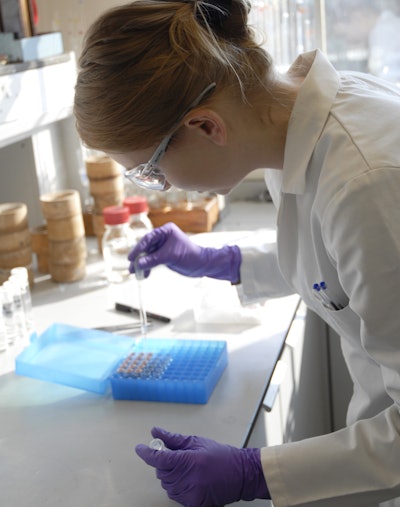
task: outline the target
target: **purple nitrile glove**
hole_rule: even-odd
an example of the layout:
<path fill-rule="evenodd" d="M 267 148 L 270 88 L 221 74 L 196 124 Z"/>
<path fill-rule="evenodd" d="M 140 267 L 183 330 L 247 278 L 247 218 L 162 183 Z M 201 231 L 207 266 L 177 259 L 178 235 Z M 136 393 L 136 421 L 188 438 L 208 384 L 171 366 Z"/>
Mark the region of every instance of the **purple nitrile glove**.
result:
<path fill-rule="evenodd" d="M 270 495 L 265 480 L 261 464 L 260 449 L 242 448 L 236 448 L 229 445 L 221 444 L 209 439 L 196 436 L 187 436 L 170 433 L 160 428 L 152 428 L 153 437 L 162 439 L 167 449 L 163 450 L 154 450 L 147 446 L 140 444 L 136 446 L 136 452 L 147 464 L 156 468 L 156 475 L 170 498 L 187 507 L 214 507 L 232 503 L 240 500 L 269 499 Z"/>
<path fill-rule="evenodd" d="M 196 245 L 175 223 L 167 223 L 145 235 L 131 251 L 128 256 L 130 263 L 130 272 L 134 274 L 136 262 L 138 268 L 144 271 L 145 277 L 149 275 L 151 268 L 164 263 L 171 269 L 183 275 L 194 277 L 206 276 L 222 280 L 227 280 L 237 284 L 240 280 L 240 274 L 241 254 L 238 246 L 225 246 L 218 249 Z M 138 256 L 144 253 L 144 255 L 135 261 Z"/>

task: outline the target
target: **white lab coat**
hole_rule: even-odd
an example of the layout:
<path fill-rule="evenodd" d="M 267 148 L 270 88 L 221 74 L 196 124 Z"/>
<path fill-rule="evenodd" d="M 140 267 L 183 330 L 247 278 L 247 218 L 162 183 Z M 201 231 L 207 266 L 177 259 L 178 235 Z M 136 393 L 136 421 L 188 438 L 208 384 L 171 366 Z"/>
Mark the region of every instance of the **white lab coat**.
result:
<path fill-rule="evenodd" d="M 400 89 L 360 73 L 335 71 L 320 51 L 300 56 L 293 66 L 307 75 L 294 106 L 289 125 L 283 171 L 266 171 L 267 184 L 278 209 L 276 245 L 243 246 L 239 295 L 244 303 L 295 292 L 341 336 L 343 352 L 354 384 L 354 393 L 349 408 L 346 428 L 330 434 L 301 441 L 262 449 L 262 464 L 275 507 L 294 506 L 376 506 L 391 498 L 400 497 L 400 152 Z M 325 307 L 315 296 L 312 289 L 313 283 L 326 281 L 329 299 L 344 308 L 337 311 Z"/>

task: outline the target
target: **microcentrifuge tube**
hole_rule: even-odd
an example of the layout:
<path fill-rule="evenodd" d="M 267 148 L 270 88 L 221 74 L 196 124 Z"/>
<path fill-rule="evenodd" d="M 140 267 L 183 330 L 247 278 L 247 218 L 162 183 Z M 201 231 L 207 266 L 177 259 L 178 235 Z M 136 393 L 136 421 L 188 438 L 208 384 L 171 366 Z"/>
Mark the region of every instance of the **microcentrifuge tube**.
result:
<path fill-rule="evenodd" d="M 154 450 L 161 451 L 165 450 L 166 448 L 166 447 L 164 443 L 161 439 L 157 438 L 153 438 L 149 444 L 149 447 Z"/>

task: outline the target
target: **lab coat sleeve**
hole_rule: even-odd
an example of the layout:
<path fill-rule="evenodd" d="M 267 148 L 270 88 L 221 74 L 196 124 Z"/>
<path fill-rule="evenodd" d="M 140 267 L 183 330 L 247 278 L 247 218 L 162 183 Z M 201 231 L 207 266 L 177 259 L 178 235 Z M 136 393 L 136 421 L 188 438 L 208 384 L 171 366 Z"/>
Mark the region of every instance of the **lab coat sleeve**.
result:
<path fill-rule="evenodd" d="M 392 407 L 383 413 L 367 421 L 361 421 L 327 436 L 314 437 L 303 441 L 262 449 L 262 463 L 273 502 L 275 507 L 291 506 L 304 507 L 367 507 L 376 506 L 380 503 L 399 493 L 399 462 L 398 445 L 392 450 L 392 445 L 398 438 L 398 412 L 396 407 Z"/>
<path fill-rule="evenodd" d="M 253 240 L 253 245 L 238 244 L 241 251 L 242 259 L 240 271 L 241 283 L 237 287 L 239 298 L 243 305 L 252 304 L 270 298 L 283 297 L 294 293 L 293 289 L 289 287 L 282 275 L 279 267 L 277 253 L 277 246 L 275 242 L 270 243 L 258 242 L 255 234 Z"/>
<path fill-rule="evenodd" d="M 262 465 L 275 507 L 297 506 L 342 507 L 375 505 L 400 495 L 400 325 L 398 298 L 400 291 L 400 169 L 388 168 L 370 171 L 350 181 L 334 197 L 327 207 L 323 218 L 322 229 L 326 249 L 337 269 L 342 286 L 349 299 L 349 306 L 331 315 L 338 327 L 346 330 L 346 317 L 357 315 L 359 323 L 359 332 L 343 338 L 355 344 L 366 361 L 349 367 L 354 383 L 368 390 L 369 366 L 371 360 L 380 372 L 381 395 L 386 397 L 386 409 L 364 418 L 367 407 L 359 405 L 358 421 L 354 421 L 342 430 L 326 435 L 262 450 Z M 353 407 L 353 419 L 357 419 L 357 407 Z M 378 387 L 372 386 L 371 393 L 375 393 Z"/>
<path fill-rule="evenodd" d="M 253 304 L 271 298 L 281 297 L 293 294 L 294 290 L 289 286 L 283 277 L 279 267 L 276 241 L 269 237 L 266 231 L 256 231 L 251 236 L 249 245 L 246 239 L 237 243 L 241 251 L 242 259 L 240 272 L 241 282 L 237 287 L 238 295 L 242 305 Z M 264 175 L 267 186 L 273 200 L 275 207 L 279 208 L 282 183 L 282 171 L 274 170 L 266 170 Z"/>

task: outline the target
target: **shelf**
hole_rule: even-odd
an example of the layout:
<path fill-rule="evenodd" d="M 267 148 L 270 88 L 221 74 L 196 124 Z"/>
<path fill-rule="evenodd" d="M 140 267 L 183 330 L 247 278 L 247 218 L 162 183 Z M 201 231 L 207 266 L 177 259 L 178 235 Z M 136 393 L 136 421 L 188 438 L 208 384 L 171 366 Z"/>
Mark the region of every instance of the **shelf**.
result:
<path fill-rule="evenodd" d="M 13 64 L 7 65 L 0 69 L 0 149 L 30 136 L 42 127 L 66 118 L 72 114 L 76 76 L 76 67 L 74 53 L 68 53 L 61 56 L 24 64 Z"/>

